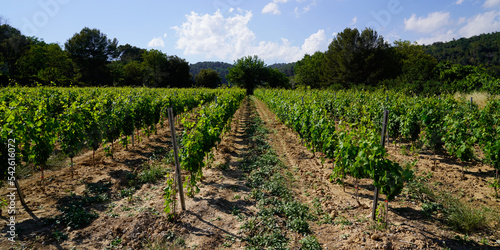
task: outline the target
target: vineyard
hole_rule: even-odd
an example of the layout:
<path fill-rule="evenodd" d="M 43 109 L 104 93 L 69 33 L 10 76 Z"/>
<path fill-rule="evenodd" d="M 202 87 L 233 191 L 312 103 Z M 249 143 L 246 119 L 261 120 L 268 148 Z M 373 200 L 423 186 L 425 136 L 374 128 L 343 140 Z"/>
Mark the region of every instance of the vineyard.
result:
<path fill-rule="evenodd" d="M 500 99 L 491 98 L 483 103 L 449 96 L 415 97 L 396 92 L 339 91 L 256 89 L 253 96 L 247 97 L 244 89 L 45 88 L 4 88 L 0 95 L 0 155 L 3 185 L 2 192 L 2 248 L 37 249 L 172 249 L 247 248 L 251 249 L 280 248 L 300 249 L 365 248 L 395 249 L 500 247 L 499 221 L 500 117 Z M 8 194 L 16 190 L 15 238 L 9 241 Z"/>

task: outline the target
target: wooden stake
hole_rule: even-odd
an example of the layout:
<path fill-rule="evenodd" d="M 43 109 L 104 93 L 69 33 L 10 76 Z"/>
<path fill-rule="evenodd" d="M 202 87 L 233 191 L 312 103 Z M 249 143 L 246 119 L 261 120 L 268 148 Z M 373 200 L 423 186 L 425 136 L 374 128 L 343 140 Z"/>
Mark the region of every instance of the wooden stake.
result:
<path fill-rule="evenodd" d="M 388 115 L 389 111 L 387 109 L 385 110 L 384 111 L 383 124 L 381 136 L 381 146 L 384 147 L 385 143 L 385 136 L 388 119 Z M 372 219 L 375 220 L 376 220 L 376 212 L 378 200 L 379 192 L 378 187 L 375 187 L 374 192 L 374 197 L 372 211 Z"/>
<path fill-rule="evenodd" d="M 168 114 L 172 140 L 174 152 L 175 166 L 175 173 L 178 185 L 179 194 L 181 202 L 181 207 L 184 212 L 186 210 L 184 198 L 183 187 L 181 176 L 180 163 L 179 164 L 178 150 L 176 136 L 174 123 L 174 119 L 173 112 L 172 108 L 168 108 Z"/>

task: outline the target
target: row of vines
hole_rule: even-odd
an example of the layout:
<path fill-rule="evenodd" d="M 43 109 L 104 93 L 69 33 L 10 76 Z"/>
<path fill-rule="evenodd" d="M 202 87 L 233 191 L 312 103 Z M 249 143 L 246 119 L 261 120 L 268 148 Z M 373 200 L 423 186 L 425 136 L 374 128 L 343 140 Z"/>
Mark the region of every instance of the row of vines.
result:
<path fill-rule="evenodd" d="M 126 148 L 136 131 L 143 130 L 149 135 L 156 132 L 157 124 L 163 125 L 167 112 L 167 108 L 173 108 L 174 115 L 185 112 L 204 103 L 211 102 L 219 95 L 228 91 L 223 90 L 197 89 L 157 89 L 135 88 L 5 88 L 0 95 L 0 159 L 7 158 L 7 140 L 16 141 L 18 162 L 22 162 L 25 166 L 32 165 L 42 169 L 53 152 L 55 148 L 59 149 L 72 159 L 83 149 L 96 150 L 100 147 L 104 147 L 112 156 L 112 145 L 119 139 Z M 7 167 L 2 165 L 1 170 L 2 180 L 5 176 Z"/>
<path fill-rule="evenodd" d="M 239 107 L 245 96 L 245 91 L 241 89 L 233 89 L 219 93 L 215 102 L 203 106 L 195 112 L 192 113 L 182 119 L 183 128 L 182 135 L 180 142 L 181 146 L 180 153 L 180 167 L 184 170 L 189 172 L 189 176 L 187 176 L 183 187 L 187 189 L 187 195 L 193 197 L 199 190 L 197 184 L 203 176 L 202 170 L 205 165 L 205 159 L 212 149 L 221 141 L 221 137 L 230 126 L 234 114 Z M 169 216 L 175 216 L 176 197 L 178 190 L 175 183 L 174 178 L 170 178 L 167 183 L 164 189 L 165 211 Z"/>
<path fill-rule="evenodd" d="M 299 133 L 313 151 L 321 151 L 330 159 L 334 159 L 336 165 L 332 177 L 342 179 L 348 174 L 355 178 L 373 178 L 375 183 L 390 199 L 399 193 L 403 184 L 403 180 L 411 176 L 411 172 L 402 168 L 397 164 L 386 159 L 386 151 L 380 144 L 380 129 L 382 125 L 383 110 L 389 110 L 388 132 L 391 138 L 411 142 L 419 142 L 432 151 L 444 151 L 451 156 L 460 160 L 463 164 L 474 160 L 482 160 L 500 170 L 500 100 L 491 98 L 482 109 L 467 100 L 458 100 L 452 96 L 423 98 L 408 96 L 398 92 L 330 91 L 309 91 L 261 90 L 256 91 L 256 96 L 266 102 L 271 110 L 285 123 Z M 484 159 L 479 159 L 477 147 L 484 153 Z M 499 186 L 497 178 L 492 184 L 496 190 Z"/>

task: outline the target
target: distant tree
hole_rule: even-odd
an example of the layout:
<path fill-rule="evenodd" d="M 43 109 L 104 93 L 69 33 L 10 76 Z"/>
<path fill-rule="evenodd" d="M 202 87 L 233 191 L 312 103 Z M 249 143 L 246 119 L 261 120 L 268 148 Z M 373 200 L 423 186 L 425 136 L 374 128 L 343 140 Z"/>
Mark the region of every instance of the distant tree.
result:
<path fill-rule="evenodd" d="M 288 88 L 290 87 L 289 83 L 289 79 L 286 75 L 275 68 L 267 68 L 267 75 L 266 79 L 267 85 L 268 86 L 272 88 Z"/>
<path fill-rule="evenodd" d="M 194 76 L 198 75 L 202 69 L 212 69 L 216 71 L 219 75 L 221 78 L 221 84 L 227 84 L 228 81 L 227 81 L 226 77 L 229 72 L 229 68 L 230 68 L 234 65 L 222 62 L 199 62 L 197 63 L 188 65 L 190 66 L 190 73 L 193 77 Z M 195 79 L 192 80 L 195 81 Z"/>
<path fill-rule="evenodd" d="M 3 19 L 0 23 L 0 76 L 5 76 L 1 78 L 4 85 L 8 81 L 8 77 L 13 77 L 17 76 L 20 72 L 15 66 L 16 61 L 20 58 L 29 47 L 30 42 L 28 38 L 21 34 L 19 30 L 7 24 L 3 23 Z"/>
<path fill-rule="evenodd" d="M 198 87 L 216 88 L 217 87 L 221 84 L 221 78 L 217 72 L 218 71 L 216 71 L 212 69 L 203 69 L 196 75 L 195 80 L 195 85 Z"/>
<path fill-rule="evenodd" d="M 112 60 L 119 56 L 117 46 L 118 42 L 116 38 L 112 40 L 108 39 L 106 35 L 102 33 L 97 29 L 92 29 L 85 27 L 80 32 L 73 35 L 65 44 L 65 49 L 79 68 L 81 76 L 81 81 L 94 86 L 107 84 L 111 84 L 111 79 L 107 65 Z"/>
<path fill-rule="evenodd" d="M 305 54 L 304 58 L 297 62 L 295 68 L 295 80 L 299 85 L 308 86 L 312 88 L 319 88 L 325 85 L 324 69 L 322 66 L 325 61 L 325 54 L 321 52 L 317 52 L 312 55 Z"/>
<path fill-rule="evenodd" d="M 166 82 L 168 74 L 169 74 L 168 69 L 168 59 L 167 55 L 158 50 L 152 49 L 142 54 L 143 63 L 142 61 L 143 68 L 145 72 L 145 85 L 149 87 L 166 87 Z"/>
<path fill-rule="evenodd" d="M 267 70 L 264 61 L 260 59 L 256 56 L 247 56 L 239 59 L 235 62 L 233 67 L 229 71 L 227 78 L 229 82 L 237 85 L 246 89 L 247 91 L 247 95 L 252 95 L 255 88 L 259 85 L 266 81 L 267 74 Z"/>
<path fill-rule="evenodd" d="M 142 86 L 145 84 L 146 76 L 146 71 L 141 63 L 137 61 L 132 61 L 123 66 L 124 78 L 124 85 L 129 86 Z"/>
<path fill-rule="evenodd" d="M 141 61 L 142 63 L 142 59 L 141 55 L 148 50 L 140 48 L 131 45 L 129 44 L 125 44 L 127 45 L 122 45 L 118 46 L 118 51 L 120 60 L 127 63 L 133 61 Z"/>
<path fill-rule="evenodd" d="M 414 81 L 423 82 L 428 81 L 434 78 L 434 69 L 437 64 L 437 60 L 431 56 L 425 53 L 423 47 L 409 41 L 404 41 L 400 40 L 394 42 L 395 47 L 391 47 L 395 52 L 398 63 L 399 68 L 397 74 L 402 76 L 407 81 L 416 82 Z"/>
<path fill-rule="evenodd" d="M 58 44 L 47 44 L 44 42 L 33 39 L 28 49 L 16 62 L 16 66 L 20 71 L 20 76 L 25 79 L 35 79 L 46 85 L 69 86 L 73 82 L 74 72 L 74 66 L 72 61 L 66 52 L 62 50 Z"/>
<path fill-rule="evenodd" d="M 386 73 L 383 68 L 388 64 L 385 61 L 385 53 L 389 45 L 385 43 L 383 37 L 378 35 L 377 32 L 369 28 L 367 28 L 360 33 L 357 29 L 346 28 L 334 38 L 325 54 L 325 72 L 327 79 L 330 83 L 340 83 L 347 87 L 353 84 L 360 84 L 375 85 L 380 79 L 384 78 Z"/>
<path fill-rule="evenodd" d="M 171 87 L 176 87 L 183 88 L 192 86 L 192 81 L 191 83 L 192 76 L 190 73 L 189 63 L 184 59 L 180 58 L 177 56 L 168 56 L 168 66 L 167 70 L 168 74 L 167 77 L 167 81 L 164 87 L 170 86 Z"/>

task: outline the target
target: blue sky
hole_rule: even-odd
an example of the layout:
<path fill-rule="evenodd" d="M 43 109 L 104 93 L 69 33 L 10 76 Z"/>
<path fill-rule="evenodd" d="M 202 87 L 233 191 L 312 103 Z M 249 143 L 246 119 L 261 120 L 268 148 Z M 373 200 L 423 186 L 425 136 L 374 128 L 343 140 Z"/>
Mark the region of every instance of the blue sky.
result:
<path fill-rule="evenodd" d="M 491 32 L 500 31 L 500 0 L 316 0 L 185 0 L 181 1 L 157 0 L 134 1 L 128 0 L 22 0 L 2 0 L 0 7 L 0 15 L 4 21 L 17 28 L 25 35 L 38 37 L 46 42 L 63 44 L 72 36 L 84 27 L 97 28 L 110 38 L 117 38 L 120 44 L 129 44 L 143 48 L 160 50 L 169 55 L 176 55 L 192 63 L 203 61 L 224 61 L 230 63 L 239 58 L 248 55 L 257 55 L 268 64 L 279 62 L 293 62 L 301 59 L 306 53 L 311 54 L 317 51 L 325 51 L 333 38 L 347 27 L 362 29 L 372 27 L 390 43 L 400 39 L 424 44 L 461 38 Z"/>

